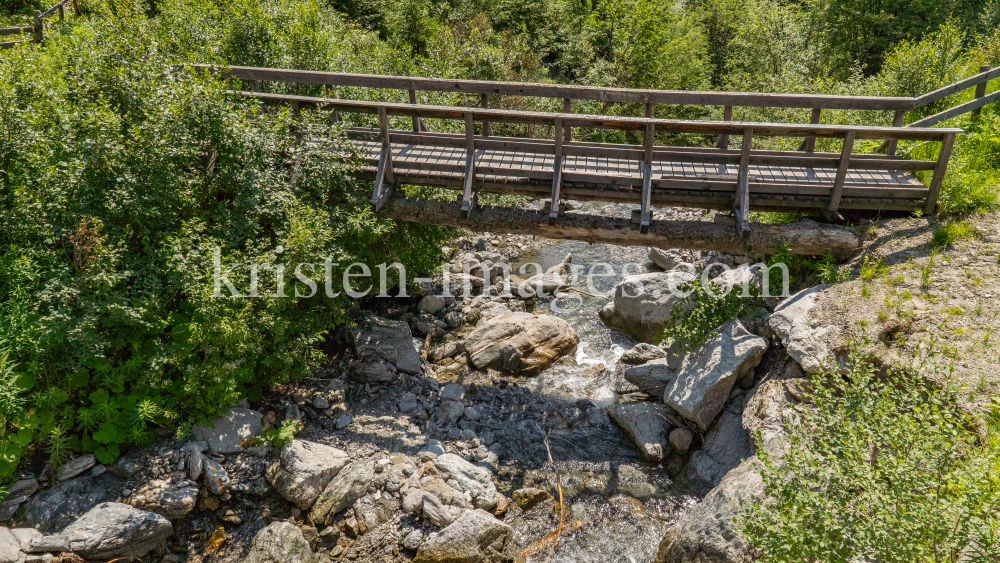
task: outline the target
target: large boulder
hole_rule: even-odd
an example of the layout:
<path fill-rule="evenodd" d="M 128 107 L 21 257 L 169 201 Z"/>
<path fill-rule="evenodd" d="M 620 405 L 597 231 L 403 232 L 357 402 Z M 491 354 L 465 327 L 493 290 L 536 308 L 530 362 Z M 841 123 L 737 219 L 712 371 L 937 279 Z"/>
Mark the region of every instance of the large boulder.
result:
<path fill-rule="evenodd" d="M 674 525 L 668 529 L 660 543 L 655 563 L 751 563 L 756 559 L 752 546 L 735 530 L 735 520 L 740 513 L 740 502 L 762 498 L 764 492 L 763 483 L 759 472 L 760 463 L 754 455 L 726 475 L 718 486 L 706 495 L 704 499 L 684 513 Z"/>
<path fill-rule="evenodd" d="M 670 450 L 668 438 L 673 427 L 668 420 L 667 408 L 663 404 L 650 402 L 631 402 L 617 404 L 608 412 L 611 418 L 635 444 L 642 458 L 648 461 L 659 462 L 665 458 Z"/>
<path fill-rule="evenodd" d="M 195 440 L 206 442 L 210 450 L 215 453 L 227 455 L 242 452 L 241 444 L 246 438 L 260 434 L 263 428 L 261 422 L 262 414 L 257 411 L 245 408 L 233 408 L 225 415 L 217 418 L 208 425 L 198 425 L 192 428 L 192 435 Z"/>
<path fill-rule="evenodd" d="M 643 364 L 625 369 L 624 374 L 625 379 L 636 386 L 640 391 L 656 397 L 662 397 L 666 389 L 676 378 L 674 370 L 670 368 L 667 358 L 659 358 Z"/>
<path fill-rule="evenodd" d="M 184 478 L 174 480 L 153 480 L 138 490 L 128 501 L 133 507 L 162 515 L 170 520 L 175 520 L 187 515 L 194 509 L 199 491 L 195 482 Z"/>
<path fill-rule="evenodd" d="M 0 527 L 0 563 L 21 563 L 24 557 L 21 551 L 21 543 L 17 537 L 6 527 Z"/>
<path fill-rule="evenodd" d="M 249 552 L 244 560 L 245 563 L 311 563 L 315 559 L 309 544 L 298 527 L 286 521 L 277 521 L 260 530 L 252 540 Z"/>
<path fill-rule="evenodd" d="M 350 461 L 347 453 L 337 448 L 303 440 L 293 440 L 282 447 L 278 460 L 268 467 L 266 474 L 268 480 L 281 495 L 302 510 L 309 510 L 331 479 Z"/>
<path fill-rule="evenodd" d="M 551 315 L 534 315 L 530 313 L 517 312 L 504 315 L 483 322 L 467 336 L 464 345 L 472 363 L 478 369 L 489 367 L 526 375 L 537 375 L 560 357 L 575 350 L 579 340 L 577 333 L 566 321 Z"/>
<path fill-rule="evenodd" d="M 731 320 L 718 329 L 701 348 L 686 357 L 676 375 L 676 379 L 668 386 L 664 394 L 664 403 L 676 410 L 680 415 L 693 422 L 703 431 L 708 429 L 714 419 L 723 409 L 735 382 L 756 367 L 768 345 L 767 340 L 749 333 L 738 320 Z"/>
<path fill-rule="evenodd" d="M 629 350 L 624 352 L 620 358 L 621 363 L 629 365 L 639 365 L 656 359 L 665 358 L 668 354 L 662 347 L 647 343 L 639 343 Z"/>
<path fill-rule="evenodd" d="M 488 470 L 473 464 L 454 454 L 444 454 L 435 459 L 434 463 L 438 470 L 446 472 L 450 475 L 450 479 L 454 479 L 462 491 L 470 494 L 474 507 L 492 510 L 496 505 L 497 491 L 492 481 L 492 473 Z"/>
<path fill-rule="evenodd" d="M 34 552 L 62 552 L 71 551 L 87 560 L 139 559 L 158 546 L 173 532 L 170 522 L 163 516 L 120 503 L 109 502 L 97 505 L 59 533 L 34 540 L 27 551 Z"/>
<path fill-rule="evenodd" d="M 322 522 L 327 523 L 338 513 L 352 506 L 359 498 L 365 494 L 374 476 L 374 463 L 370 461 L 358 460 L 347 465 L 332 478 L 313 504 L 310 514 L 311 519 L 318 524 Z"/>
<path fill-rule="evenodd" d="M 36 528 L 45 533 L 54 533 L 62 529 L 100 503 L 116 499 L 124 483 L 108 471 L 98 477 L 81 476 L 40 490 L 23 504 L 14 518 L 15 524 Z"/>
<path fill-rule="evenodd" d="M 398 372 L 416 375 L 421 373 L 421 358 L 414 344 L 410 328 L 405 321 L 396 321 L 374 316 L 366 319 L 351 331 L 352 342 L 356 355 L 361 360 L 358 368 L 351 373 L 353 379 L 369 382 L 391 382 Z"/>
<path fill-rule="evenodd" d="M 836 325 L 824 322 L 811 314 L 823 292 L 830 285 L 819 285 L 801 291 L 781 302 L 768 319 L 768 325 L 784 346 L 789 356 L 798 362 L 806 373 L 817 373 L 826 364 L 832 363 L 831 343 L 837 341 L 840 332 Z"/>
<path fill-rule="evenodd" d="M 726 410 L 718 418 L 715 424 L 704 437 L 702 447 L 692 454 L 687 469 L 687 477 L 690 484 L 695 491 L 703 494 L 718 485 L 728 472 L 737 467 L 740 463 L 754 455 L 754 446 L 747 432 L 743 427 L 741 415 Z"/>
<path fill-rule="evenodd" d="M 696 281 L 695 276 L 685 271 L 669 271 L 671 272 L 648 273 L 626 277 L 616 288 L 613 300 L 600 311 L 600 317 L 608 325 L 644 342 L 653 342 L 656 335 L 662 331 L 665 325 L 670 319 L 675 306 L 679 307 L 683 310 L 690 306 L 684 299 L 685 292 L 679 287 Z"/>
<path fill-rule="evenodd" d="M 484 511 L 476 509 L 464 512 L 459 518 L 436 535 L 429 537 L 419 548 L 412 563 L 512 563 L 518 558 L 512 528 Z"/>

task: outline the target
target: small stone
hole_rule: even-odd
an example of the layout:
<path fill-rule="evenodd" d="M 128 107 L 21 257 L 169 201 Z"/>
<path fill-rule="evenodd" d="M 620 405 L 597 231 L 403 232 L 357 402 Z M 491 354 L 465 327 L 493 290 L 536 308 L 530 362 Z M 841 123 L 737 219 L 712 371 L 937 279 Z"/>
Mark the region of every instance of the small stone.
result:
<path fill-rule="evenodd" d="M 321 395 L 314 395 L 312 402 L 313 407 L 317 409 L 324 410 L 330 408 L 330 401 L 325 397 Z"/>
<path fill-rule="evenodd" d="M 335 426 L 337 430 L 341 430 L 353 423 L 353 417 L 349 414 L 345 413 L 336 419 Z"/>
<path fill-rule="evenodd" d="M 403 547 L 408 550 L 414 551 L 418 549 L 423 540 L 423 534 L 420 529 L 415 529 L 404 536 L 402 543 Z"/>
<path fill-rule="evenodd" d="M 692 442 L 693 436 L 691 431 L 685 428 L 676 428 L 669 433 L 669 442 L 676 453 L 683 455 L 688 452 Z"/>
<path fill-rule="evenodd" d="M 77 476 L 87 470 L 94 466 L 96 462 L 96 458 L 94 454 L 87 454 L 69 461 L 62 465 L 56 472 L 56 478 L 60 481 L 65 481 Z"/>
<path fill-rule="evenodd" d="M 539 504 L 545 501 L 553 498 L 551 494 L 544 490 L 536 488 L 523 488 L 513 492 L 512 497 L 514 501 L 522 510 L 527 511 Z"/>
<path fill-rule="evenodd" d="M 481 416 L 478 410 L 473 406 L 469 406 L 464 409 L 464 415 L 468 420 L 475 421 L 480 421 Z"/>
<path fill-rule="evenodd" d="M 260 530 L 252 540 L 249 552 L 244 560 L 247 563 L 310 563 L 314 560 L 311 547 L 299 528 L 293 524 L 283 521 L 275 522 Z"/>

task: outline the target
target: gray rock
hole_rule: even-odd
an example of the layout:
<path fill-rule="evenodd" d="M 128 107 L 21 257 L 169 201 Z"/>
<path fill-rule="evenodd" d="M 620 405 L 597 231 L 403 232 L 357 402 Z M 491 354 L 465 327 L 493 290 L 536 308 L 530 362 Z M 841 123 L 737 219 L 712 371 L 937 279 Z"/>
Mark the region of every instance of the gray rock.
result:
<path fill-rule="evenodd" d="M 411 488 L 404 497 L 402 503 L 402 509 L 405 514 L 414 514 L 422 511 L 425 494 L 429 494 L 424 491 L 416 488 Z"/>
<path fill-rule="evenodd" d="M 63 544 L 71 551 L 86 559 L 112 560 L 117 558 L 138 559 L 162 543 L 173 531 L 170 522 L 162 516 L 120 503 L 107 502 L 97 505 L 59 533 L 32 542 L 30 551 L 62 551 Z"/>
<path fill-rule="evenodd" d="M 669 433 L 669 440 L 670 444 L 676 453 L 682 455 L 686 454 L 689 450 L 693 440 L 693 434 L 688 428 L 676 428 Z"/>
<path fill-rule="evenodd" d="M 831 363 L 832 359 L 830 343 L 839 337 L 839 329 L 834 325 L 826 325 L 811 316 L 810 312 L 816 305 L 817 299 L 829 285 L 819 285 L 801 291 L 781 302 L 768 319 L 768 325 L 784 346 L 789 356 L 796 360 L 806 373 L 817 373 L 825 363 Z"/>
<path fill-rule="evenodd" d="M 443 443 L 439 440 L 433 438 L 428 440 L 425 447 L 421 450 L 433 453 L 438 456 L 445 455 L 446 451 Z"/>
<path fill-rule="evenodd" d="M 452 523 L 455 519 L 448 509 L 434 494 L 424 492 L 422 506 L 422 511 L 423 517 L 436 527 L 441 528 L 445 527 Z"/>
<path fill-rule="evenodd" d="M 94 454 L 87 454 L 73 459 L 65 463 L 58 468 L 55 474 L 58 481 L 65 481 L 79 475 L 92 467 L 96 464 L 96 458 Z"/>
<path fill-rule="evenodd" d="M 466 390 L 465 386 L 455 383 L 450 383 L 443 386 L 439 393 L 440 400 L 449 400 L 462 401 Z"/>
<path fill-rule="evenodd" d="M 754 454 L 754 448 L 746 431 L 743 427 L 741 417 L 726 410 L 719 417 L 716 423 L 704 437 L 703 446 L 691 456 L 687 471 L 687 476 L 690 484 L 698 492 L 703 494 L 718 485 L 726 474 Z"/>
<path fill-rule="evenodd" d="M 337 430 L 341 430 L 346 427 L 353 423 L 353 416 L 348 413 L 346 413 L 339 416 L 335 422 L 335 426 Z"/>
<path fill-rule="evenodd" d="M 627 277 L 616 288 L 613 300 L 600 311 L 600 317 L 608 325 L 644 342 L 652 342 L 657 334 L 661 332 L 668 321 L 675 306 L 684 311 L 691 306 L 685 302 L 679 287 L 694 282 L 696 278 L 687 272 L 681 271 L 639 274 Z"/>
<path fill-rule="evenodd" d="M 330 408 L 331 405 L 329 400 L 325 397 L 321 395 L 314 395 L 312 402 L 313 408 L 323 410 Z"/>
<path fill-rule="evenodd" d="M 315 560 L 309 544 L 298 527 L 286 521 L 279 521 L 272 523 L 258 532 L 253 539 L 248 553 L 245 559 L 245 563 L 311 563 Z"/>
<path fill-rule="evenodd" d="M 209 491 L 214 495 L 222 494 L 229 486 L 231 482 L 230 478 L 221 464 L 208 457 L 203 457 L 203 479 Z"/>
<path fill-rule="evenodd" d="M 628 368 L 624 372 L 624 378 L 638 387 L 640 391 L 656 397 L 662 397 L 668 385 L 675 380 L 675 372 L 668 365 L 666 357 L 652 360 L 644 364 Z"/>
<path fill-rule="evenodd" d="M 21 551 L 21 541 L 5 527 L 0 527 L 0 563 L 20 563 L 23 559 L 23 554 Z"/>
<path fill-rule="evenodd" d="M 394 370 L 419 376 L 421 369 L 421 358 L 412 342 L 413 336 L 407 323 L 403 321 L 395 321 L 378 317 L 371 317 L 351 331 L 354 349 L 362 365 L 384 363 L 391 364 Z M 385 372 L 393 370 L 381 370 L 376 373 L 352 372 L 352 377 L 362 381 L 391 381 L 394 374 Z"/>
<path fill-rule="evenodd" d="M 329 524 L 332 520 L 333 516 L 350 507 L 366 492 L 374 476 L 374 463 L 370 461 L 358 460 L 347 465 L 338 472 L 330 481 L 313 505 L 310 514 L 313 522 Z"/>
<path fill-rule="evenodd" d="M 700 348 L 686 357 L 674 380 L 667 388 L 664 395 L 664 403 L 676 410 L 680 415 L 693 422 L 703 431 L 708 429 L 714 419 L 722 410 L 736 381 L 745 375 L 757 365 L 768 346 L 767 340 L 750 334 L 736 319 L 726 323 Z"/>
<path fill-rule="evenodd" d="M 266 474 L 268 480 L 279 494 L 303 510 L 309 510 L 331 479 L 350 461 L 347 453 L 337 448 L 303 440 L 293 440 L 282 447 L 278 460 L 268 467 Z"/>
<path fill-rule="evenodd" d="M 630 403 L 619 403 L 609 410 L 609 416 L 625 433 L 634 443 L 643 459 L 654 462 L 660 462 L 669 454 L 668 436 L 673 427 L 668 421 L 666 407 L 662 404 L 650 402 L 632 402 Z"/>
<path fill-rule="evenodd" d="M 428 359 L 432 362 L 437 362 L 446 358 L 451 358 L 464 351 L 464 347 L 462 343 L 458 341 L 450 341 L 428 351 Z"/>
<path fill-rule="evenodd" d="M 354 505 L 353 509 L 361 528 L 362 532 L 370 531 L 393 519 L 394 514 L 398 513 L 399 507 L 399 502 L 390 496 L 384 495 L 380 498 L 376 499 L 371 495 L 360 498 Z"/>
<path fill-rule="evenodd" d="M 417 411 L 419 404 L 416 395 L 410 392 L 405 392 L 398 403 L 398 410 L 403 413 L 411 413 Z"/>
<path fill-rule="evenodd" d="M 437 416 L 440 421 L 446 424 L 452 424 L 459 420 L 464 413 L 464 407 L 461 402 L 453 400 L 443 400 L 440 404 L 438 408 Z"/>
<path fill-rule="evenodd" d="M 464 409 L 464 414 L 465 418 L 471 421 L 480 421 L 481 416 L 478 410 L 473 406 L 469 406 Z"/>
<path fill-rule="evenodd" d="M 195 482 L 184 479 L 175 481 L 159 480 L 153 480 L 138 490 L 128 501 L 130 505 L 136 508 L 162 515 L 169 520 L 176 520 L 190 513 L 195 508 L 198 492 L 198 488 Z"/>
<path fill-rule="evenodd" d="M 688 563 L 695 562 L 752 563 L 756 558 L 753 549 L 735 528 L 734 522 L 740 513 L 740 502 L 761 498 L 763 494 L 763 484 L 759 472 L 759 462 L 755 455 L 727 474 L 718 487 L 709 492 L 702 501 L 691 508 L 666 532 L 660 544 L 654 563 Z"/>
<path fill-rule="evenodd" d="M 742 414 L 742 425 L 752 443 L 760 439 L 760 443 L 750 446 L 762 448 L 773 459 L 779 459 L 784 453 L 786 445 L 785 434 L 785 425 L 797 422 L 795 406 L 803 394 L 802 387 L 809 383 L 805 380 L 792 379 L 784 380 L 769 379 L 761 382 L 756 388 L 751 391 Z"/>
<path fill-rule="evenodd" d="M 423 541 L 423 533 L 418 528 L 411 531 L 403 538 L 402 545 L 405 549 L 413 551 L 418 549 Z"/>
<path fill-rule="evenodd" d="M 110 474 L 106 473 L 98 478 L 80 477 L 56 484 L 41 490 L 24 503 L 14 520 L 17 524 L 38 529 L 44 533 L 53 533 L 62 529 L 95 506 L 103 502 L 117 499 L 123 483 Z"/>
<path fill-rule="evenodd" d="M 667 354 L 665 350 L 659 346 L 647 343 L 638 343 L 632 348 L 622 354 L 620 361 L 625 364 L 634 365 L 639 365 L 656 359 L 665 358 Z"/>
<path fill-rule="evenodd" d="M 420 547 L 412 563 L 512 563 L 517 558 L 512 528 L 482 510 L 469 510 L 435 536 L 428 538 Z"/>
<path fill-rule="evenodd" d="M 671 270 L 684 261 L 680 253 L 676 250 L 664 250 L 650 246 L 648 254 L 648 258 L 659 267 L 666 271 Z"/>
<path fill-rule="evenodd" d="M 418 309 L 429 314 L 435 314 L 446 306 L 446 302 L 444 297 L 439 295 L 427 295 L 421 299 L 418 305 Z"/>
<path fill-rule="evenodd" d="M 436 467 L 441 471 L 447 472 L 457 483 L 461 490 L 470 494 L 472 499 L 473 505 L 477 508 L 493 509 L 496 505 L 496 489 L 492 481 L 492 473 L 484 468 L 477 466 L 454 454 L 445 454 L 439 456 L 434 462 Z"/>
<path fill-rule="evenodd" d="M 19 507 L 33 495 L 39 488 L 37 480 L 33 478 L 19 480 L 9 487 L 4 503 L 0 503 L 0 522 L 10 520 L 14 515 Z"/>
<path fill-rule="evenodd" d="M 33 528 L 15 528 L 10 530 L 10 533 L 19 541 L 22 548 L 26 548 L 28 546 L 35 540 L 45 536 L 42 532 Z"/>
<path fill-rule="evenodd" d="M 479 370 L 489 366 L 526 375 L 536 375 L 564 355 L 573 352 L 579 342 L 579 336 L 566 321 L 551 315 L 535 315 L 528 313 L 510 313 L 480 323 L 466 338 L 464 344 L 472 364 Z"/>
<path fill-rule="evenodd" d="M 240 446 L 244 439 L 260 434 L 262 430 L 261 419 L 263 415 L 259 411 L 243 408 L 233 408 L 225 415 L 214 420 L 211 424 L 203 426 L 199 425 L 192 428 L 192 435 L 195 439 L 206 442 L 212 452 L 226 455 L 240 452 L 244 449 Z"/>

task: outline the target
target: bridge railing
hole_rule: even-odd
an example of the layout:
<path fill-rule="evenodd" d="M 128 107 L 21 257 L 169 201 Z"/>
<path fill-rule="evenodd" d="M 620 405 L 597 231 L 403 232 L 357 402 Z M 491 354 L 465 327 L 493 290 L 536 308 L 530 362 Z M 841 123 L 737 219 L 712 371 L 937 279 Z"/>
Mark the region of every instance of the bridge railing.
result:
<path fill-rule="evenodd" d="M 534 97 L 563 100 L 563 113 L 570 114 L 573 100 L 645 104 L 645 117 L 652 117 L 655 104 L 668 104 L 723 107 L 723 121 L 732 121 L 734 107 L 780 108 L 812 109 L 809 124 L 819 125 L 823 110 L 894 111 L 892 127 L 904 126 L 907 113 L 974 87 L 975 99 L 906 125 L 912 128 L 927 127 L 969 112 L 977 112 L 983 107 L 1000 99 L 1000 91 L 986 95 L 986 86 L 989 81 L 1000 77 L 1000 68 L 982 67 L 976 75 L 918 97 L 892 97 L 701 91 L 648 90 L 568 85 L 373 75 L 233 66 L 220 71 L 222 76 L 241 80 L 252 90 L 259 91 L 259 82 L 275 82 L 324 86 L 329 94 L 331 88 L 352 87 L 408 91 L 410 104 L 417 104 L 419 92 L 447 92 L 479 96 L 481 109 L 490 109 L 490 96 Z M 884 151 L 891 156 L 896 153 L 898 141 L 891 139 L 881 144 L 876 152 Z M 804 137 L 798 151 L 815 152 L 816 137 Z M 725 149 L 729 147 L 729 135 L 723 134 L 718 137 L 715 147 Z M 426 131 L 421 118 L 413 117 L 413 131 Z M 486 136 L 492 133 L 491 121 L 484 121 L 482 127 Z M 572 127 L 565 127 L 563 133 L 565 141 L 572 140 Z M 191 65 L 195 69 L 217 71 L 210 65 Z"/>
<path fill-rule="evenodd" d="M 614 157 L 638 161 L 642 179 L 639 219 L 641 233 L 647 231 L 651 220 L 652 166 L 654 160 L 728 164 L 737 166 L 733 207 L 741 234 L 749 228 L 749 166 L 753 165 L 837 168 L 825 213 L 836 217 L 845 191 L 847 174 L 849 169 L 888 170 L 934 170 L 922 209 L 933 213 L 956 134 L 961 129 L 804 124 L 785 124 L 668 120 L 649 117 L 621 117 L 375 102 L 253 92 L 232 92 L 270 104 L 287 104 L 297 112 L 302 107 L 311 106 L 335 112 L 349 112 L 378 115 L 378 129 L 354 129 L 355 136 L 369 135 L 381 144 L 373 197 L 375 208 L 380 208 L 392 193 L 397 182 L 392 153 L 392 142 L 418 146 L 464 148 L 466 157 L 462 181 L 461 210 L 466 216 L 475 205 L 476 151 L 495 150 L 545 154 L 553 157 L 550 222 L 556 222 L 562 189 L 563 165 L 567 156 Z M 939 157 L 934 161 L 921 161 L 852 153 L 857 139 L 941 142 Z M 841 152 L 808 154 L 784 151 L 752 151 L 754 136 L 844 139 Z M 656 133 L 683 133 L 742 136 L 742 146 L 738 151 L 684 147 L 656 147 Z M 563 131 L 567 126 L 642 131 L 642 146 L 565 141 Z M 464 135 L 390 130 L 390 116 L 464 121 Z M 476 135 L 475 122 L 529 124 L 553 127 L 553 140 L 489 136 L 483 127 Z M 717 183 L 732 188 L 734 182 L 720 179 Z M 698 186 L 711 188 L 711 182 L 701 181 Z M 606 181 L 607 177 L 593 178 L 595 182 Z"/>
<path fill-rule="evenodd" d="M 56 15 L 58 21 L 62 21 L 65 16 L 65 9 L 67 5 L 72 5 L 76 16 L 80 16 L 80 11 L 76 0 L 61 0 L 43 12 L 36 10 L 34 13 L 31 26 L 0 28 L 0 37 L 18 35 L 25 35 L 29 33 L 33 36 L 30 41 L 38 43 L 42 41 L 44 37 L 44 21 Z M 18 41 L 10 41 L 0 42 L 0 49 L 9 49 L 21 43 L 30 42 L 26 40 L 20 40 Z"/>

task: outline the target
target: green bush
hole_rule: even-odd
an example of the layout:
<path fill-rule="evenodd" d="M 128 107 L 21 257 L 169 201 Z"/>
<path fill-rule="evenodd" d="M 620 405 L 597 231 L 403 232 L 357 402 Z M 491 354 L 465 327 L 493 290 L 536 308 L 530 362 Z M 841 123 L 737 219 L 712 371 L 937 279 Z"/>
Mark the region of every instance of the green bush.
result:
<path fill-rule="evenodd" d="M 291 264 L 285 278 L 287 295 L 305 287 L 291 276 L 295 264 L 333 259 L 335 280 L 351 261 L 375 264 L 399 261 L 412 270 L 430 269 L 439 259 L 443 230 L 376 219 L 369 207 L 370 185 L 354 180 L 342 128 L 331 126 L 327 115 L 305 112 L 298 122 L 285 109 L 263 115 L 258 106 L 226 95 L 226 85 L 175 67 L 169 32 L 145 16 L 142 5 L 115 0 L 90 6 L 97 16 L 53 29 L 44 45 L 10 50 L 0 58 L 0 230 L 0 479 L 5 480 L 24 456 L 44 448 L 57 463 L 74 451 L 94 452 L 102 463 L 112 462 L 126 445 L 150 443 L 154 426 L 184 429 L 245 397 L 258 398 L 266 386 L 306 374 L 323 357 L 315 345 L 332 330 L 349 322 L 353 302 L 346 297 L 278 298 L 276 269 L 260 269 L 258 297 L 213 297 L 216 248 L 223 264 Z M 267 39 L 265 16 L 246 15 L 249 22 L 228 36 L 223 52 L 268 62 L 288 47 Z M 248 267 L 240 266 L 229 277 L 244 295 L 250 285 Z M 189 50 L 209 51 L 197 42 L 208 33 L 191 32 L 186 39 Z M 159 8 L 169 14 L 177 8 L 163 1 Z M 312 5 L 289 6 L 291 14 Z"/>
<path fill-rule="evenodd" d="M 999 556 L 997 507 L 1000 500 L 1000 443 L 997 432 L 998 405 L 993 406 L 991 419 L 982 433 L 976 431 L 980 422 L 957 406 L 955 394 L 926 384 L 921 378 L 897 371 L 881 378 L 874 367 L 855 352 L 844 375 L 832 369 L 813 376 L 811 389 L 797 420 L 787 425 L 788 448 L 779 460 L 759 449 L 766 499 L 745 505 L 737 527 L 761 553 L 763 562 L 791 562 L 814 561 L 850 563 L 855 561 L 910 562 L 996 561 Z"/>

